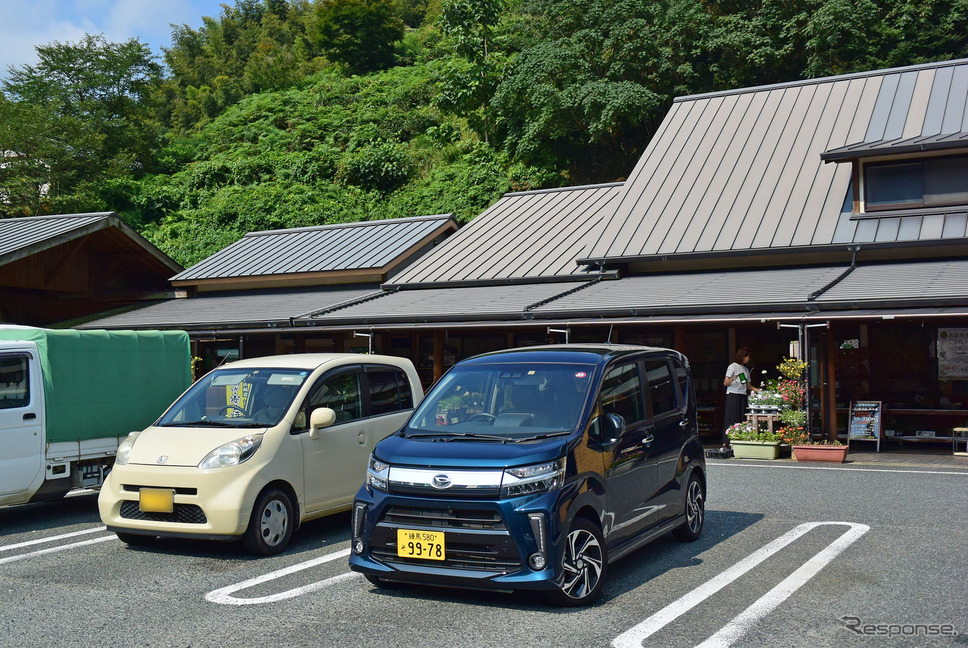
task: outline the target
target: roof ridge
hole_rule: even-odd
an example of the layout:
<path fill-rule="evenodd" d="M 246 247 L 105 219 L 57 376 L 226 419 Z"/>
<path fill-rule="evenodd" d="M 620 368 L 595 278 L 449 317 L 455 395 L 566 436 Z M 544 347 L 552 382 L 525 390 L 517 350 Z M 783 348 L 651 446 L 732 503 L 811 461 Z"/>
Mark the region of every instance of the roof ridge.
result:
<path fill-rule="evenodd" d="M 333 223 L 324 225 L 308 226 L 296 228 L 290 228 L 249 232 L 242 237 L 262 236 L 337 229 L 355 227 L 371 226 L 390 223 L 399 223 L 454 219 L 454 214 L 437 214 L 411 217 L 356 221 L 341 223 Z"/>
<path fill-rule="evenodd" d="M 514 192 L 507 192 L 501 197 L 528 195 L 569 191 L 587 190 L 592 189 L 617 187 L 625 185 L 625 181 L 618 181 L 618 182 L 573 186 L 554 188 L 530 190 Z"/>
<path fill-rule="evenodd" d="M 889 68 L 807 79 L 757 86 L 681 96 L 673 99 L 673 103 L 737 95 L 768 90 L 792 88 L 868 77 L 879 76 L 931 69 L 937 69 L 968 64 L 968 58 L 919 64 L 893 68 Z"/>
<path fill-rule="evenodd" d="M 112 211 L 106 212 L 94 212 L 84 213 L 62 214 L 54 214 L 3 218 L 1 222 L 15 222 L 31 220 L 66 219 L 73 218 L 92 218 L 99 217 L 103 218 L 112 217 L 117 217 L 117 213 Z"/>

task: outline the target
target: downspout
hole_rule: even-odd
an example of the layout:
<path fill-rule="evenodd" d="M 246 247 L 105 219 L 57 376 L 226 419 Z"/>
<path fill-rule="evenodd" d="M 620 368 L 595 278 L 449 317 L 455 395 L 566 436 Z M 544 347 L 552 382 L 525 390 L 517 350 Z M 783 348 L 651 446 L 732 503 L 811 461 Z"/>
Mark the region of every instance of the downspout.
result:
<path fill-rule="evenodd" d="M 807 302 L 812 302 L 838 284 L 851 274 L 856 267 L 856 261 L 860 246 L 849 246 L 848 248 L 852 253 L 851 261 L 849 267 L 837 277 L 821 288 L 809 294 L 807 298 Z"/>

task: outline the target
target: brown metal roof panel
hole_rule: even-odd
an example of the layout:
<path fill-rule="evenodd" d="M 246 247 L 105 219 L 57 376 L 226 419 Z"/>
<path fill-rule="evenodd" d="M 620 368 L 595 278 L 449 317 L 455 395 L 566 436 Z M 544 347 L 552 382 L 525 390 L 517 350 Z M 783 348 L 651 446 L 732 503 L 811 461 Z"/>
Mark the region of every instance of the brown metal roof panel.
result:
<path fill-rule="evenodd" d="M 677 139 L 676 156 L 665 165 L 661 182 L 651 184 L 649 189 L 650 199 L 648 203 L 643 202 L 640 207 L 645 217 L 640 219 L 636 228 L 630 234 L 623 253 L 632 256 L 658 253 L 670 229 L 682 215 L 682 203 L 694 187 L 698 172 L 712 153 L 718 133 L 711 126 L 720 114 L 725 101 L 730 106 L 736 103 L 734 99 L 715 98 L 699 106 L 699 110 L 693 112 L 695 119 L 688 124 L 685 136 Z M 678 244 L 677 240 L 673 245 L 673 250 Z"/>
<path fill-rule="evenodd" d="M 909 217 L 903 217 L 899 220 L 901 221 L 899 228 L 898 237 L 898 241 L 915 241 L 919 239 L 921 234 L 922 220 L 922 216 L 913 216 Z"/>
<path fill-rule="evenodd" d="M 953 213 L 951 214 L 946 214 L 942 236 L 942 238 L 962 238 L 968 236 L 968 213 Z"/>
<path fill-rule="evenodd" d="M 874 238 L 874 242 L 896 242 L 900 224 L 899 219 L 893 218 L 888 219 L 881 219 L 878 223 Z"/>
<path fill-rule="evenodd" d="M 780 149 L 791 114 L 797 112 L 802 115 L 800 96 L 804 89 L 800 86 L 783 90 L 772 91 L 778 95 L 778 103 L 770 115 L 765 129 L 761 131 L 756 141 L 757 147 L 750 165 L 745 169 L 746 175 L 733 202 L 731 211 L 711 249 L 718 251 L 726 251 L 736 249 L 738 240 L 748 234 L 750 238 L 754 232 L 743 228 L 758 226 L 758 220 L 751 222 L 748 218 L 752 210 L 762 209 L 762 205 L 758 205 L 754 202 L 764 179 L 779 165 L 775 158 L 783 153 Z"/>
<path fill-rule="evenodd" d="M 642 225 L 643 215 L 650 199 L 643 194 L 651 182 L 660 182 L 665 176 L 663 169 L 668 167 L 677 156 L 678 150 L 673 144 L 681 134 L 687 134 L 696 117 L 692 112 L 700 112 L 702 108 L 693 103 L 679 103 L 672 106 L 629 177 L 614 215 L 608 219 L 599 240 L 592 245 L 588 254 L 589 258 L 599 258 L 624 255 L 625 243 L 629 235 Z M 642 205 L 637 204 L 643 199 L 647 202 Z"/>
<path fill-rule="evenodd" d="M 920 136 L 924 133 L 925 119 L 936 74 L 936 70 L 932 69 L 918 72 L 905 122 L 900 137 L 905 138 Z"/>
<path fill-rule="evenodd" d="M 208 328 L 222 326 L 263 325 L 274 322 L 285 322 L 307 312 L 324 308 L 379 292 L 377 285 L 369 285 L 343 289 L 266 291 L 222 294 L 170 300 L 86 323 L 78 328 L 104 328 L 113 329 L 136 328 Z"/>
<path fill-rule="evenodd" d="M 785 159 L 778 171 L 770 196 L 763 195 L 762 199 L 767 200 L 755 232 L 745 238 L 752 248 L 789 246 L 803 212 L 803 207 L 810 189 L 815 182 L 820 165 L 809 163 L 819 149 L 825 145 L 838 112 L 844 84 L 835 89 L 835 84 L 816 85 L 813 94 L 805 108 L 805 112 L 800 124 L 795 130 L 794 136 Z M 791 126 L 796 120 L 795 114 L 791 119 Z"/>
<path fill-rule="evenodd" d="M 964 125 L 966 104 L 968 104 L 968 66 L 960 65 L 953 69 L 950 88 L 946 104 L 944 117 L 942 123 L 941 133 L 947 133 L 968 130 Z"/>
<path fill-rule="evenodd" d="M 806 194 L 799 204 L 793 203 L 799 210 L 795 227 L 789 239 L 783 238 L 779 243 L 795 246 L 808 246 L 819 238 L 829 243 L 833 241 L 833 236 L 840 208 L 840 202 L 830 203 L 830 194 L 843 195 L 850 187 L 850 173 L 843 174 L 838 165 L 805 164 L 798 180 L 807 184 Z M 818 130 L 818 136 L 826 133 L 826 142 L 822 144 L 818 141 L 810 154 L 814 154 L 816 148 L 828 149 L 833 141 L 839 143 L 845 140 L 853 122 L 865 83 L 854 81 L 837 81 L 832 85 L 831 94 Z"/>
<path fill-rule="evenodd" d="M 947 261 L 933 261 L 859 266 L 840 282 L 822 295 L 817 301 L 823 303 L 837 302 L 860 303 L 866 302 L 935 300 L 942 299 L 968 300 L 968 259 Z"/>
<path fill-rule="evenodd" d="M 904 128 L 909 115 L 917 79 L 921 72 L 915 71 L 901 73 L 897 89 L 885 129 L 884 139 L 894 139 L 903 137 Z"/>
<path fill-rule="evenodd" d="M 12 218 L 0 219 L 0 255 L 4 255 L 63 235 L 104 221 L 105 225 L 112 212 L 91 214 Z"/>
<path fill-rule="evenodd" d="M 309 318 L 313 321 L 327 323 L 335 321 L 345 321 L 365 323 L 378 322 L 402 322 L 450 319 L 478 319 L 497 316 L 520 318 L 529 307 L 563 293 L 584 286 L 587 282 L 550 283 L 472 287 L 428 288 L 405 290 L 387 293 L 383 296 Z"/>
<path fill-rule="evenodd" d="M 866 132 L 863 137 L 863 142 L 877 141 L 887 139 L 885 135 L 892 108 L 900 79 L 901 74 L 886 74 L 883 78 Z"/>
<path fill-rule="evenodd" d="M 741 172 L 738 168 L 738 159 L 743 150 L 742 144 L 748 141 L 757 115 L 761 112 L 766 97 L 765 93 L 748 93 L 737 96 L 737 101 L 723 130 L 723 146 L 716 152 L 717 166 L 708 176 L 708 182 L 702 191 L 694 191 L 693 195 L 698 201 L 688 227 L 683 233 L 676 252 L 693 252 L 697 250 L 700 240 L 715 228 L 719 227 L 725 215 L 725 209 L 719 209 L 724 192 L 736 175 Z"/>
<path fill-rule="evenodd" d="M 628 313 L 634 314 L 657 310 L 686 310 L 700 308 L 742 308 L 794 304 L 805 304 L 810 293 L 823 287 L 844 272 L 845 267 L 773 269 L 639 276 L 599 282 L 584 289 L 551 301 L 535 309 L 536 313 Z"/>
<path fill-rule="evenodd" d="M 925 135 L 936 135 L 941 133 L 945 113 L 947 106 L 954 69 L 953 67 L 945 67 L 936 70 L 933 77 L 933 82 L 930 93 L 921 132 Z"/>

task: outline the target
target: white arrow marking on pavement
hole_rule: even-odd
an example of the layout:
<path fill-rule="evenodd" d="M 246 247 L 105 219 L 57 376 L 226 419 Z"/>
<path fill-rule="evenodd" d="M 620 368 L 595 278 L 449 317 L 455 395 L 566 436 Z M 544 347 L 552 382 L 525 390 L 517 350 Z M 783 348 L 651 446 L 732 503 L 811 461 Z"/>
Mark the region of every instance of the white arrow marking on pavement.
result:
<path fill-rule="evenodd" d="M 318 590 L 348 579 L 360 576 L 357 572 L 350 572 L 276 594 L 254 598 L 237 598 L 230 595 L 238 591 L 249 588 L 300 571 L 341 558 L 347 557 L 350 552 L 349 548 L 304 562 L 232 585 L 212 591 L 205 595 L 205 599 L 211 602 L 226 605 L 251 605 L 275 602 L 297 597 L 310 592 Z"/>
<path fill-rule="evenodd" d="M 867 525 L 845 522 L 813 522 L 802 524 L 769 543 L 704 584 L 693 590 L 618 637 L 612 643 L 613 648 L 640 648 L 644 640 L 757 566 L 770 557 L 816 527 L 832 525 L 849 526 L 848 531 L 817 554 L 772 590 L 701 645 L 705 648 L 729 646 L 743 635 L 751 624 L 774 609 L 851 544 L 870 529 Z"/>

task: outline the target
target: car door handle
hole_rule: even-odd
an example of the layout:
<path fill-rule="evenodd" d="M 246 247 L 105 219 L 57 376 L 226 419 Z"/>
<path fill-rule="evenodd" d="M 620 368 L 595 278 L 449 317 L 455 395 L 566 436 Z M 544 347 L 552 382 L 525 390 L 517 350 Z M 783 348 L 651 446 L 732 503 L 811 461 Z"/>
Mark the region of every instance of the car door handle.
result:
<path fill-rule="evenodd" d="M 37 417 L 36 413 L 25 413 L 23 416 L 23 420 L 27 420 L 36 419 Z"/>
<path fill-rule="evenodd" d="M 680 420 L 679 425 L 680 428 L 687 428 L 689 425 L 689 421 L 688 417 L 685 417 Z"/>
<path fill-rule="evenodd" d="M 642 439 L 642 443 L 647 447 L 648 447 L 653 443 L 654 439 L 654 435 L 650 434 L 646 434 Z"/>

